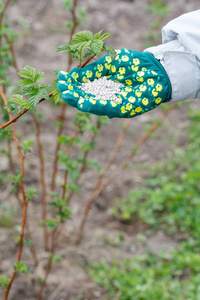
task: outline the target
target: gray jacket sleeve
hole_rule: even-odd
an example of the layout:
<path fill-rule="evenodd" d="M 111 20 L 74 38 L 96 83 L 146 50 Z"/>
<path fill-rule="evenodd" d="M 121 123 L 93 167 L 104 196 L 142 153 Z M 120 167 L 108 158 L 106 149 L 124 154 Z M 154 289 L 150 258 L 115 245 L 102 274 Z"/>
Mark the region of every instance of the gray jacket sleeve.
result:
<path fill-rule="evenodd" d="M 169 22 L 162 30 L 162 40 L 163 44 L 158 46 L 146 49 L 143 51 L 152 53 L 163 65 L 170 79 L 172 87 L 172 97 L 169 102 L 174 102 L 189 99 L 200 98 L 200 9 L 183 15 Z"/>

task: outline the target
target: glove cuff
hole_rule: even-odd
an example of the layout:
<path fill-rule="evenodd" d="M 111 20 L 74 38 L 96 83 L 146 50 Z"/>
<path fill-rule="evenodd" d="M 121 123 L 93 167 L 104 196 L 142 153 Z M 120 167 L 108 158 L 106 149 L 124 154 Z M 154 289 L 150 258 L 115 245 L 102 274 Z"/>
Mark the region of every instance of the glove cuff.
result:
<path fill-rule="evenodd" d="M 167 43 L 152 47 L 147 48 L 143 51 L 146 52 L 148 52 L 154 55 L 156 58 L 157 59 L 162 61 L 164 53 L 170 51 L 174 51 L 185 52 L 192 53 L 180 43 L 178 39 L 171 41 Z"/>

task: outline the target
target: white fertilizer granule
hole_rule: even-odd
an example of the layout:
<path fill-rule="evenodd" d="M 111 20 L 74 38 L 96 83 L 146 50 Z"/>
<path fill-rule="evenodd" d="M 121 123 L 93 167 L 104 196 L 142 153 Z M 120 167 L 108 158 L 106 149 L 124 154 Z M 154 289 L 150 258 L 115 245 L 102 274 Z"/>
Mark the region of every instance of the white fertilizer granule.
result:
<path fill-rule="evenodd" d="M 116 94 L 120 94 L 121 92 L 120 88 L 125 86 L 121 83 L 115 82 L 114 81 L 110 79 L 108 80 L 106 76 L 105 76 L 98 79 L 96 79 L 93 81 L 88 80 L 88 82 L 82 84 L 82 86 L 80 87 L 84 92 L 93 94 L 97 100 L 113 100 L 121 104 L 122 103 L 122 99 L 117 97 Z"/>

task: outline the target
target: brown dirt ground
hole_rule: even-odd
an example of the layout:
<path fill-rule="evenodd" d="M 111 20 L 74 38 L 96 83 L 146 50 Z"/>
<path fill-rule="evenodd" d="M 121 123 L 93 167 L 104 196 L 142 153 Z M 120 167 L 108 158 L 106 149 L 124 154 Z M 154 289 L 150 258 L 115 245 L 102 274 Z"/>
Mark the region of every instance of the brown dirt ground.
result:
<path fill-rule="evenodd" d="M 148 238 L 145 246 L 138 240 L 138 233 L 142 233 L 145 227 L 136 220 L 133 224 L 122 224 L 107 214 L 114 203 L 114 197 L 124 197 L 130 189 L 140 185 L 142 178 L 145 174 L 144 166 L 149 163 L 153 165 L 158 161 L 165 161 L 169 152 L 173 154 L 178 147 L 186 147 L 186 129 L 189 123 L 187 116 L 188 106 L 200 107 L 198 100 L 191 101 L 186 101 L 171 112 L 162 126 L 156 132 L 142 147 L 131 163 L 131 167 L 125 170 L 98 198 L 90 213 L 86 225 L 82 243 L 79 247 L 74 244 L 74 237 L 79 222 L 83 207 L 91 193 L 94 184 L 95 172 L 90 170 L 86 172 L 82 182 L 84 189 L 82 194 L 75 196 L 71 205 L 73 214 L 72 220 L 67 223 L 57 252 L 64 260 L 55 264 L 48 280 L 44 295 L 45 300 L 103 299 L 105 291 L 101 289 L 89 278 L 84 270 L 84 265 L 97 261 L 102 258 L 108 260 L 114 259 L 121 260 L 128 257 L 132 258 L 134 253 L 143 253 L 147 247 L 155 252 L 174 248 L 177 242 L 176 237 L 166 236 L 164 232 L 160 231 Z M 56 0 L 30 1 L 19 0 L 18 4 L 14 2 L 8 10 L 8 15 L 17 31 L 21 32 L 19 23 L 23 24 L 24 29 L 16 46 L 19 66 L 23 68 L 26 64 L 36 67 L 38 71 L 45 71 L 47 83 L 52 77 L 52 69 L 66 69 L 66 56 L 62 54 L 56 54 L 56 48 L 59 43 L 63 43 L 68 37 L 64 23 L 70 17 L 62 10 L 61 1 Z M 109 40 L 109 45 L 115 48 L 126 48 L 142 51 L 146 41 L 143 34 L 149 31 L 149 27 L 154 18 L 145 8 L 148 2 L 147 0 L 124 1 L 120 0 L 82 0 L 81 5 L 87 7 L 87 23 L 81 28 L 96 32 L 103 29 L 107 32 L 111 32 L 112 36 Z M 26 261 L 35 274 L 17 276 L 10 294 L 10 300 L 36 300 L 39 287 L 37 277 L 44 275 L 45 265 L 48 254 L 42 250 L 42 228 L 39 221 L 41 213 L 40 199 L 34 199 L 29 205 L 29 212 L 30 224 L 34 242 L 39 253 L 40 264 L 35 270 L 29 250 L 25 246 L 22 259 Z M 52 166 L 52 156 L 54 149 L 56 134 L 56 130 L 52 123 L 59 117 L 60 108 L 44 103 L 39 106 L 39 110 L 44 114 L 42 125 L 42 134 L 43 148 L 45 152 L 45 165 L 47 174 L 51 174 Z M 0 273 L 9 276 L 12 270 L 12 264 L 15 260 L 17 249 L 13 240 L 17 236 L 15 224 L 20 224 L 20 213 L 17 213 L 14 218 L 12 228 L 0 227 Z M 145 115 L 132 119 L 121 149 L 113 164 L 111 171 L 115 170 L 119 164 L 126 156 L 130 149 L 142 134 L 145 126 L 157 118 L 162 110 L 158 108 Z M 121 120 L 111 120 L 108 127 L 103 127 L 97 141 L 97 147 L 91 156 L 103 166 L 107 159 L 120 129 Z M 26 162 L 26 187 L 34 187 L 39 188 L 38 156 L 35 144 L 32 152 L 27 155 Z M 199 9 L 199 0 L 167 0 L 171 12 L 163 21 L 163 25 L 171 19 L 185 12 Z M 20 138 L 25 137 L 29 139 L 34 138 L 34 133 L 31 115 L 27 115 L 15 124 Z M 9 205 L 16 205 L 16 200 L 11 191 L 11 185 L 6 186 L 0 186 L 0 213 L 3 204 L 9 201 Z M 120 246 L 116 247 L 104 243 L 103 238 L 108 237 L 112 239 L 120 233 L 124 234 L 124 241 Z M 69 134 L 74 130 L 71 122 L 75 109 L 69 108 L 66 115 L 66 124 L 65 133 Z M 2 155 L 1 160 L 1 168 L 6 174 L 10 172 L 7 160 Z M 11 77 L 15 80 L 14 70 L 11 70 Z M 62 181 L 62 173 L 59 174 L 58 183 Z M 139 172 L 137 165 L 142 166 Z M 0 300 L 3 296 L 0 291 Z M 51 179 L 47 177 L 47 183 Z"/>

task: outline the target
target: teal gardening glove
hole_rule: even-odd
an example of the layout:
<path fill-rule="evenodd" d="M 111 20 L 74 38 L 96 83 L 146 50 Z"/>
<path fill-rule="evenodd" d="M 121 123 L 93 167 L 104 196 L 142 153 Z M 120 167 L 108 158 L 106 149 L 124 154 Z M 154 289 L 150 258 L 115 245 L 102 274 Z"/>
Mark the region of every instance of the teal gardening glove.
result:
<path fill-rule="evenodd" d="M 171 95 L 171 85 L 167 74 L 165 70 L 159 62 L 152 54 L 145 52 L 132 51 L 127 49 L 118 50 L 116 50 L 117 55 L 114 61 L 108 54 L 98 60 L 82 68 L 74 68 L 68 73 L 60 71 L 58 75 L 59 80 L 57 84 L 59 90 L 62 98 L 65 102 L 83 112 L 89 112 L 98 115 L 106 115 L 110 118 L 130 118 L 144 113 L 155 108 L 162 103 L 170 99 Z M 81 85 L 89 80 L 92 81 L 106 75 L 107 78 L 125 84 L 121 89 L 121 93 L 117 95 L 123 100 L 121 104 L 115 101 L 103 100 L 96 100 L 94 95 L 85 92 L 79 88 Z"/>

